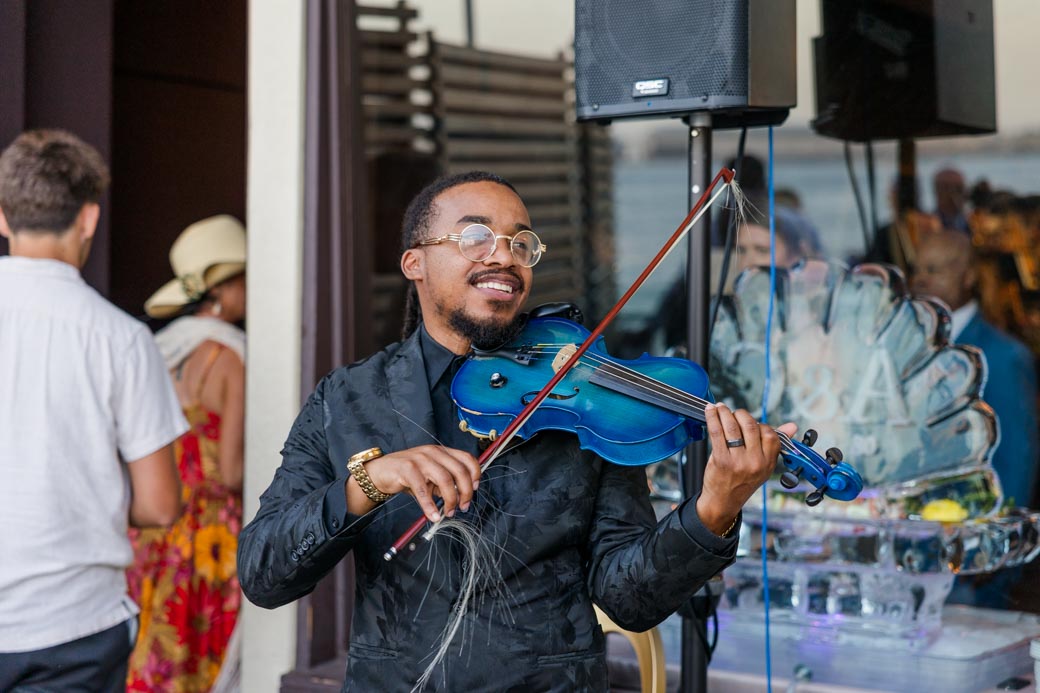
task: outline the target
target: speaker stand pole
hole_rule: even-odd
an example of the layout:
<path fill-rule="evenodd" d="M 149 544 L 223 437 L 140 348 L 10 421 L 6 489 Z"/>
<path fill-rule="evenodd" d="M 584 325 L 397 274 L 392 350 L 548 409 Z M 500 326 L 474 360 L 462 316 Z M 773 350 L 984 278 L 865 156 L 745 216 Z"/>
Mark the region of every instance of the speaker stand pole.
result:
<path fill-rule="evenodd" d="M 904 214 L 912 210 L 920 211 L 916 209 L 918 202 L 916 194 L 917 185 L 916 176 L 916 150 L 914 138 L 903 138 L 898 141 L 898 173 L 897 206 L 896 212 L 897 220 Z"/>
<path fill-rule="evenodd" d="M 707 368 L 709 347 L 708 330 L 710 295 L 710 244 L 711 217 L 709 208 L 688 234 L 687 281 L 687 342 L 689 359 Z M 692 113 L 688 118 L 688 210 L 711 182 L 712 127 L 711 113 Z M 698 622 L 701 616 L 692 609 L 684 609 L 681 633 L 681 693 L 707 693 L 707 661 L 705 645 L 698 633 L 706 633 L 706 624 Z M 704 441 L 689 445 L 686 451 L 686 463 L 683 468 L 683 490 L 686 498 L 696 497 L 700 490 L 707 458 L 707 447 Z M 692 601 L 697 602 L 705 588 Z"/>

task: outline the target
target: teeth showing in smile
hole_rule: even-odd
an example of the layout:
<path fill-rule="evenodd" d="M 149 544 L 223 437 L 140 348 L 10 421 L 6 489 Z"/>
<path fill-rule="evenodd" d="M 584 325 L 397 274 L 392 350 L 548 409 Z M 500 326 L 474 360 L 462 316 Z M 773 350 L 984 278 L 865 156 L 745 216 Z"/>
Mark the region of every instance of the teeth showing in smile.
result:
<path fill-rule="evenodd" d="M 513 293 L 513 287 L 507 284 L 493 281 L 485 281 L 476 283 L 477 288 L 488 288 L 509 293 Z"/>

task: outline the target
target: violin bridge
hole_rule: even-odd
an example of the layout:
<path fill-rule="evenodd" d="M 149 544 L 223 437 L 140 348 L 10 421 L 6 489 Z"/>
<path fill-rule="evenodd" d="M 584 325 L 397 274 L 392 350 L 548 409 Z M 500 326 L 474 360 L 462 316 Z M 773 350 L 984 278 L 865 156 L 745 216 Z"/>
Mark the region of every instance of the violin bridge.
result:
<path fill-rule="evenodd" d="M 577 352 L 577 346 L 573 344 L 569 344 L 560 349 L 556 356 L 553 358 L 552 367 L 554 373 L 559 371 L 570 359 Z"/>

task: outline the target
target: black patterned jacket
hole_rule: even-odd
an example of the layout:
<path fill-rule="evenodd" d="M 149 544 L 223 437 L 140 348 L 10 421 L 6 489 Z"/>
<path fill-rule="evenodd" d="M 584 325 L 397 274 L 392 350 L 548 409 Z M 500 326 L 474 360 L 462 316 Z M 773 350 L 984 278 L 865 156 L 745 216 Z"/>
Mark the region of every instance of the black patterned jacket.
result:
<path fill-rule="evenodd" d="M 593 601 L 621 626 L 636 631 L 653 627 L 735 558 L 736 540 L 715 538 L 697 519 L 692 506 L 655 522 L 643 468 L 615 466 L 578 447 L 576 435 L 544 431 L 503 455 L 485 473 L 470 512 L 458 515 L 477 525 L 498 559 L 496 580 L 477 591 L 459 635 L 426 690 L 461 691 L 607 691 L 604 639 L 592 609 Z M 463 554 L 449 536 L 438 536 L 412 553 L 386 563 L 381 555 L 421 513 L 411 497 L 401 494 L 362 517 L 329 515 L 326 495 L 342 494 L 347 475 L 345 464 L 351 454 L 378 445 L 386 453 L 432 442 L 415 422 L 432 432 L 433 413 L 417 334 L 361 362 L 335 370 L 324 378 L 298 415 L 282 451 L 283 462 L 262 498 L 258 514 L 241 532 L 238 557 L 239 580 L 248 599 L 270 609 L 305 595 L 351 550 L 358 570 L 345 691 L 409 691 L 422 672 L 457 599 Z"/>

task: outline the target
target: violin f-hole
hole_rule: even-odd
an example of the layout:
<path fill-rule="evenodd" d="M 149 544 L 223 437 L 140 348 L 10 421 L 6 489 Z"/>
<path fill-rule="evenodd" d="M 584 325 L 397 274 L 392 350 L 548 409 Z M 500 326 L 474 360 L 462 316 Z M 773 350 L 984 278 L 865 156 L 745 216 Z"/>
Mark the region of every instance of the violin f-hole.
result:
<path fill-rule="evenodd" d="M 549 393 L 547 397 L 548 399 L 561 400 L 567 400 L 576 397 L 580 390 L 577 386 L 572 389 L 574 390 L 573 394 L 566 394 Z M 538 391 L 532 391 L 524 394 L 521 398 L 521 403 L 526 406 L 528 404 L 538 395 Z"/>

